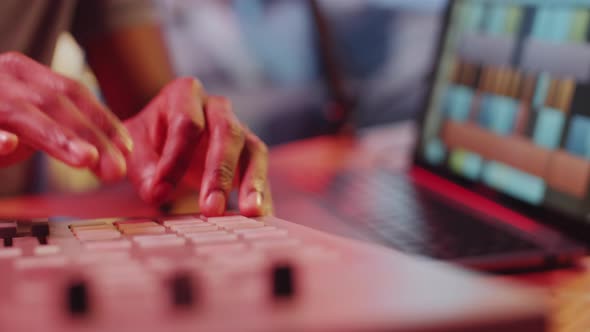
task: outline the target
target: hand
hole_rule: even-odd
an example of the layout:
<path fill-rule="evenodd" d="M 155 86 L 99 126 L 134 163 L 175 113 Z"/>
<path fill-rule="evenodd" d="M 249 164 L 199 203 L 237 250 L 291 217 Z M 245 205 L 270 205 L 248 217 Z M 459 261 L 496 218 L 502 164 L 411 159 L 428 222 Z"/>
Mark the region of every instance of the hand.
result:
<path fill-rule="evenodd" d="M 267 176 L 267 149 L 264 143 L 249 130 L 241 124 L 233 113 L 229 102 L 223 97 L 207 97 L 199 82 L 191 78 L 181 78 L 169 83 L 148 106 L 136 116 L 125 123 L 135 142 L 135 149 L 128 159 L 129 177 L 136 186 L 142 198 L 150 203 L 160 203 L 168 199 L 179 182 L 185 181 L 201 189 L 199 203 L 202 213 L 207 216 L 218 216 L 225 212 L 228 196 L 235 184 L 239 184 L 239 207 L 242 214 L 249 216 L 258 216 L 271 213 L 272 204 Z"/>
<path fill-rule="evenodd" d="M 102 180 L 116 180 L 124 177 L 126 170 L 125 155 L 130 153 L 132 146 L 131 138 L 122 123 L 93 96 L 90 91 L 76 82 L 53 72 L 48 68 L 19 53 L 12 52 L 0 54 L 0 166 L 6 166 L 23 160 L 30 156 L 34 150 L 41 150 L 71 166 L 91 168 Z"/>

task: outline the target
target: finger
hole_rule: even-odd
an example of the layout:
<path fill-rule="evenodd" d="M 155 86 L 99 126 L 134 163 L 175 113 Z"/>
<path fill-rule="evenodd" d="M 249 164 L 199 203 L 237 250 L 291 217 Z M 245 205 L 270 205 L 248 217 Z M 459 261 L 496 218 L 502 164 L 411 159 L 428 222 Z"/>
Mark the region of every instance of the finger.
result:
<path fill-rule="evenodd" d="M 18 137 L 15 135 L 9 132 L 2 130 L 0 130 L 0 156 L 4 156 L 8 155 L 12 153 L 17 149 L 18 145 Z"/>
<path fill-rule="evenodd" d="M 35 148 L 46 152 L 55 158 L 73 167 L 91 167 L 95 165 L 98 160 L 99 156 L 98 150 L 91 144 L 80 138 L 70 130 L 58 124 L 33 105 L 23 102 L 5 102 L 0 104 L 0 127 L 4 128 L 10 132 L 16 134 L 22 142 Z"/>
<path fill-rule="evenodd" d="M 11 100 L 24 101 L 35 106 L 63 127 L 71 129 L 77 136 L 94 145 L 98 150 L 100 158 L 93 170 L 99 178 L 105 181 L 112 181 L 120 179 L 126 175 L 126 164 L 124 156 L 120 151 L 100 129 L 85 116 L 81 112 L 70 100 L 59 93 L 50 91 L 40 87 L 31 87 L 22 82 L 4 77 L 0 77 L 0 97 L 4 100 Z"/>
<path fill-rule="evenodd" d="M 245 143 L 245 136 L 241 125 L 231 110 L 231 105 L 226 99 L 219 97 L 209 97 L 206 107 L 206 119 L 208 128 L 210 131 L 210 140 L 204 167 L 203 180 L 200 196 L 200 202 L 201 212 L 207 216 L 211 216 L 222 215 L 225 211 L 228 195 L 232 188 L 236 169 Z"/>
<path fill-rule="evenodd" d="M 106 136 L 113 140 L 122 153 L 126 154 L 130 153 L 133 147 L 133 143 L 129 134 L 126 129 L 113 113 L 103 106 L 88 89 L 74 80 L 65 77 L 54 72 L 49 68 L 19 53 L 13 52 L 9 52 L 0 55 L 0 67 L 3 73 L 11 75 L 21 81 L 29 84 L 63 94 L 69 98 L 73 104 L 85 114 L 94 125 L 104 132 Z"/>
<path fill-rule="evenodd" d="M 269 188 L 267 175 L 268 171 L 268 150 L 265 144 L 246 128 L 246 140 L 243 158 L 243 174 L 241 180 L 239 192 L 239 203 L 240 213 L 246 216 L 255 217 L 265 215 L 269 209 L 270 196 L 266 189 Z"/>
<path fill-rule="evenodd" d="M 174 189 L 177 183 L 181 180 L 189 166 L 194 155 L 194 151 L 203 128 L 195 123 L 185 114 L 180 113 L 176 115 L 168 125 L 168 130 L 163 150 L 159 160 L 152 184 L 151 191 L 159 195 L 152 195 L 152 201 L 157 204 L 167 199 Z"/>
<path fill-rule="evenodd" d="M 136 188 L 138 188 L 138 193 L 143 200 L 149 203 L 157 203 L 159 197 L 163 196 L 168 193 L 161 194 L 155 191 L 153 183 L 159 158 L 158 154 L 146 144 L 135 146 L 134 152 L 127 159 L 130 170 L 129 174 L 129 178 Z M 126 122 L 128 129 L 132 132 L 137 133 L 136 140 L 142 142 L 149 140 L 149 133 L 143 130 L 135 130 L 143 125 L 136 120 L 135 118 Z"/>
<path fill-rule="evenodd" d="M 101 180 L 109 182 L 122 179 L 126 175 L 127 169 L 126 161 L 123 154 L 104 133 L 93 123 L 87 118 L 66 98 L 56 95 L 51 104 L 45 104 L 42 110 L 48 114 L 63 126 L 69 128 L 81 138 L 92 144 L 97 148 L 100 158 L 95 166 L 91 169 Z"/>
<path fill-rule="evenodd" d="M 157 137 L 156 140 L 165 142 L 152 183 L 151 191 L 159 195 L 152 195 L 152 201 L 159 203 L 164 201 L 184 175 L 190 164 L 200 137 L 204 131 L 205 123 L 203 107 L 203 102 L 206 97 L 200 83 L 193 78 L 181 78 L 171 83 L 161 94 L 162 102 L 155 102 L 153 107 L 159 107 L 157 113 L 166 115 L 166 137 Z"/>

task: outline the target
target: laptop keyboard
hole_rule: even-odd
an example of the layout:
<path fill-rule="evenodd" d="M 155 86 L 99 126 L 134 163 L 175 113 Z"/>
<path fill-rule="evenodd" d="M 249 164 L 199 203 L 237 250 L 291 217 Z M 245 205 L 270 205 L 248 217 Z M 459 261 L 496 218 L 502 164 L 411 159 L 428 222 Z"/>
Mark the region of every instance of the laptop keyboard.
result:
<path fill-rule="evenodd" d="M 377 170 L 371 173 L 363 173 L 350 171 L 339 174 L 333 180 L 329 188 L 329 193 L 320 198 L 325 207 L 357 228 L 362 227 L 372 236 L 387 245 L 407 253 L 420 255 L 445 260 L 458 260 L 500 255 L 506 253 L 523 252 L 538 249 L 536 244 L 520 235 L 513 230 L 489 223 L 471 215 L 435 196 L 426 190 L 414 185 L 406 175 Z"/>

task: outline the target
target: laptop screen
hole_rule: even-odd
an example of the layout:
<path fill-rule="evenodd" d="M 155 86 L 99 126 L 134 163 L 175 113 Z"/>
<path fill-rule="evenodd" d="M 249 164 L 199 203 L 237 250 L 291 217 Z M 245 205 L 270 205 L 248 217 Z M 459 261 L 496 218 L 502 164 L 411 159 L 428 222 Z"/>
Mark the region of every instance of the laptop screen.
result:
<path fill-rule="evenodd" d="M 432 93 L 426 113 L 418 153 L 420 159 L 433 167 L 442 168 L 472 182 L 480 184 L 532 206 L 540 206 L 565 213 L 578 219 L 590 220 L 590 140 L 590 1 L 543 0 L 458 0 L 451 3 L 449 22 L 444 37 Z"/>

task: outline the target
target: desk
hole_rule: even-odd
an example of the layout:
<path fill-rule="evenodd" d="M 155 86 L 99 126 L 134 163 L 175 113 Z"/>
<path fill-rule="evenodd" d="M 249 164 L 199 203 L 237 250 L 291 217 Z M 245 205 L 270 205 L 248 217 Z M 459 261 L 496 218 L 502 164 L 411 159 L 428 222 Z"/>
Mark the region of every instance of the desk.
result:
<path fill-rule="evenodd" d="M 292 186 L 297 185 L 301 190 L 314 192 L 321 189 L 322 183 L 306 181 L 305 174 L 312 172 L 320 178 L 328 179 L 331 175 L 344 168 L 362 169 L 371 167 L 376 160 L 394 169 L 406 167 L 409 163 L 408 149 L 412 144 L 415 131 L 412 125 L 404 124 L 394 129 L 388 128 L 373 130 L 359 140 L 340 137 L 320 137 L 281 146 L 271 150 L 271 161 L 270 174 L 273 184 L 276 213 L 279 217 L 313 227 L 315 226 L 310 220 L 298 220 L 285 203 L 293 198 Z M 74 216 L 84 218 L 93 218 L 115 216 L 157 216 L 161 214 L 159 210 L 142 202 L 128 183 L 107 186 L 95 192 L 80 194 L 65 194 L 11 198 L 0 200 L 0 217 L 40 217 L 49 215 L 56 216 Z M 587 265 L 582 261 L 580 269 L 568 269 L 508 277 L 526 283 L 544 287 L 551 293 L 559 293 L 556 297 L 555 320 L 559 322 L 566 321 L 580 309 L 579 304 L 573 304 L 568 301 L 567 291 L 562 293 L 562 288 L 571 288 L 577 291 L 583 290 L 590 294 L 590 257 Z M 568 328 L 566 323 L 555 331 L 575 331 L 586 332 L 590 331 L 590 313 L 585 325 Z M 196 196 L 185 201 L 183 208 L 195 202 L 196 208 Z M 590 307 L 589 298 L 586 306 Z M 382 153 L 387 150 L 387 154 Z"/>

